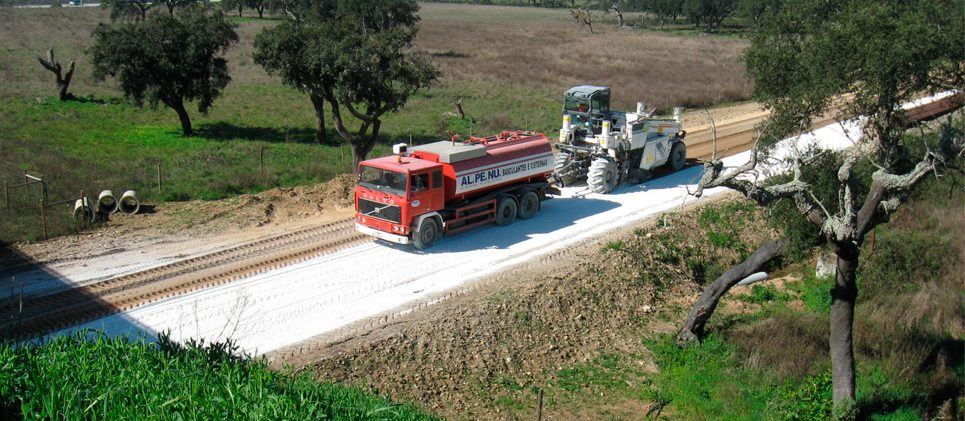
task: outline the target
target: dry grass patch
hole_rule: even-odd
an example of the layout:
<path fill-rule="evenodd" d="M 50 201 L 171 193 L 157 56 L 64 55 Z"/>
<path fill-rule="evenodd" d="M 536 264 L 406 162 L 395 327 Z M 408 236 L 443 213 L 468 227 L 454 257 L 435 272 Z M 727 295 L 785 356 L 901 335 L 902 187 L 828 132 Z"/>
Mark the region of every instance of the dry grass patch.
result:
<path fill-rule="evenodd" d="M 613 87 L 615 108 L 630 109 L 637 100 L 645 100 L 660 108 L 679 106 L 693 107 L 748 98 L 752 89 L 738 56 L 747 44 L 741 39 L 672 35 L 633 29 L 618 29 L 612 26 L 597 26 L 593 35 L 572 23 L 566 10 L 424 4 L 417 46 L 435 55 L 433 61 L 440 66 L 446 79 L 484 80 L 499 85 L 522 84 L 542 88 L 550 95 L 557 96 L 569 86 L 585 83 L 607 85 Z"/>

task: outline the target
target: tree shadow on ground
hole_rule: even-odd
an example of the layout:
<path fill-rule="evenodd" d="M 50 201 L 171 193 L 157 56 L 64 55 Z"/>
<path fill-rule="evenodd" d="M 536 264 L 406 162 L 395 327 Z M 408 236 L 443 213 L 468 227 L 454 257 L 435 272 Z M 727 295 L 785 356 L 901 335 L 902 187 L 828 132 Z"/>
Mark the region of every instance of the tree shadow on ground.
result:
<path fill-rule="evenodd" d="M 306 127 L 299 128 L 257 127 L 241 126 L 225 122 L 199 124 L 195 132 L 197 136 L 216 141 L 242 140 L 249 141 L 260 141 L 272 143 L 299 143 L 310 144 L 315 143 L 315 129 Z M 406 143 L 412 145 L 417 145 L 446 139 L 437 136 L 423 135 L 394 135 L 380 134 L 376 144 L 389 145 L 399 143 Z M 327 130 L 325 146 L 340 146 L 348 144 L 335 130 Z"/>
<path fill-rule="evenodd" d="M 207 139 L 220 141 L 235 140 L 258 141 L 273 143 L 315 143 L 315 129 L 306 128 L 249 127 L 222 122 L 216 123 L 205 123 L 198 126 L 196 134 Z M 334 133 L 327 133 L 329 143 L 339 136 Z"/>

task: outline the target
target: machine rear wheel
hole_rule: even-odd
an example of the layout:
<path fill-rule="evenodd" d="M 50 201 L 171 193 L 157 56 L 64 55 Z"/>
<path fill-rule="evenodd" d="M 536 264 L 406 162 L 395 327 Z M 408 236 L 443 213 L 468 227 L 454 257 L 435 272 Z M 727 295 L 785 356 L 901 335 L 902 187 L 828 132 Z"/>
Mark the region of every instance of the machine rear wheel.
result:
<path fill-rule="evenodd" d="M 434 218 L 430 217 L 422 221 L 417 231 L 413 235 L 413 244 L 417 249 L 422 250 L 429 248 L 435 242 L 439 235 L 440 231 L 438 221 Z"/>
<path fill-rule="evenodd" d="M 554 169 L 554 178 L 561 183 L 563 187 L 574 184 L 577 180 L 577 177 L 573 176 L 573 172 L 570 168 L 572 161 L 572 157 L 568 154 L 564 152 L 560 152 L 555 156 Z"/>
<path fill-rule="evenodd" d="M 515 198 L 508 196 L 504 196 L 498 203 L 496 211 L 496 224 L 500 226 L 508 225 L 515 221 L 517 214 L 517 209 L 518 207 Z"/>
<path fill-rule="evenodd" d="M 617 187 L 620 177 L 615 163 L 605 158 L 597 158 L 592 161 L 588 174 L 587 183 L 590 190 L 596 193 L 608 193 Z"/>
<path fill-rule="evenodd" d="M 519 206 L 517 216 L 520 219 L 525 220 L 534 217 L 539 212 L 540 202 L 538 194 L 534 191 L 530 190 L 522 195 L 519 202 Z"/>
<path fill-rule="evenodd" d="M 686 160 L 686 146 L 682 141 L 678 141 L 672 146 L 669 158 L 667 163 L 669 167 L 672 171 L 677 171 L 683 168 L 685 164 Z"/>

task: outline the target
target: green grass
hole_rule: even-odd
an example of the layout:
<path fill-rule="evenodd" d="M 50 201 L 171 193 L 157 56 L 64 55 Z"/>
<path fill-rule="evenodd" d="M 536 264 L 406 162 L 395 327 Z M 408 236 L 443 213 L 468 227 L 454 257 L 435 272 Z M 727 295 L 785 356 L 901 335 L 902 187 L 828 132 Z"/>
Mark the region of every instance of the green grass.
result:
<path fill-rule="evenodd" d="M 824 314 L 829 314 L 831 302 L 830 290 L 834 283 L 833 277 L 816 277 L 813 269 L 809 269 L 803 271 L 804 276 L 801 281 L 791 282 L 787 285 L 789 289 L 798 293 L 799 298 L 803 303 L 805 308 L 813 312 Z"/>
<path fill-rule="evenodd" d="M 653 398 L 657 401 L 669 400 L 674 416 L 684 419 L 702 419 L 713 413 L 717 419 L 760 419 L 766 412 L 768 403 L 776 397 L 773 381 L 752 371 L 740 368 L 738 363 L 732 358 L 733 348 L 716 335 L 711 335 L 698 345 L 683 347 L 674 344 L 672 336 L 666 335 L 649 341 L 647 345 L 653 353 L 660 371 L 653 380 Z"/>
<path fill-rule="evenodd" d="M 234 356 L 231 343 L 178 345 L 163 339 L 157 344 L 117 339 L 91 334 L 88 339 L 79 336 L 57 338 L 38 346 L 0 346 L 0 412 L 3 419 L 188 419 L 203 420 L 226 419 L 261 419 L 418 420 L 435 418 L 410 405 L 400 405 L 353 387 L 320 383 L 304 375 L 295 375 L 273 371 L 263 361 Z"/>

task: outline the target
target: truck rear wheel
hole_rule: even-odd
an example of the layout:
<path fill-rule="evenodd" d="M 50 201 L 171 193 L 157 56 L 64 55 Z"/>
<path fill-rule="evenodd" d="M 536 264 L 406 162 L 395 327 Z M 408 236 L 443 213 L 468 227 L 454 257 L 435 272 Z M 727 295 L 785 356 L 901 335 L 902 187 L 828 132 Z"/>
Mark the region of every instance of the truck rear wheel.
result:
<path fill-rule="evenodd" d="M 540 205 L 539 197 L 535 191 L 530 190 L 523 194 L 519 202 L 519 206 L 517 216 L 520 219 L 524 220 L 532 218 L 538 213 Z"/>
<path fill-rule="evenodd" d="M 500 226 L 508 225 L 515 221 L 517 214 L 517 207 L 518 209 L 516 199 L 510 196 L 505 196 L 498 202 L 496 216 L 496 224 Z"/>
<path fill-rule="evenodd" d="M 673 171 L 677 171 L 683 168 L 685 164 L 686 160 L 686 148 L 685 144 L 681 141 L 676 141 L 673 145 L 671 149 L 669 158 L 667 163 L 669 168 Z"/>
<path fill-rule="evenodd" d="M 422 222 L 417 230 L 413 235 L 413 244 L 417 249 L 422 250 L 429 248 L 436 240 L 439 235 L 439 224 L 435 218 L 430 217 L 422 221 Z"/>
<path fill-rule="evenodd" d="M 616 188 L 619 182 L 619 174 L 615 163 L 605 158 L 597 158 L 592 161 L 588 174 L 587 183 L 590 190 L 596 193 L 607 193 Z"/>

